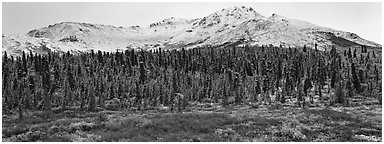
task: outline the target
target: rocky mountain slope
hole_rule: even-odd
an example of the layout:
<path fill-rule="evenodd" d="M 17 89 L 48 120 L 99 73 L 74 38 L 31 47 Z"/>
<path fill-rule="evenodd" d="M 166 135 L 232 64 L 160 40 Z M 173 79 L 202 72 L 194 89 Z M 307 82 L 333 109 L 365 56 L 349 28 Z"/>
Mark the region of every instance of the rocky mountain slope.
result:
<path fill-rule="evenodd" d="M 251 8 L 247 8 L 243 6 L 223 9 L 205 17 L 191 20 L 173 17 L 151 24 L 147 27 L 134 26 L 126 27 L 117 27 L 108 25 L 68 22 L 62 22 L 39 29 L 32 30 L 24 35 L 11 35 L 2 37 L 2 51 L 12 55 L 20 55 L 23 51 L 27 52 L 31 51 L 35 53 L 45 53 L 50 51 L 61 52 L 65 52 L 69 51 L 74 53 L 85 52 L 92 50 L 113 51 L 122 51 L 128 48 L 142 49 L 149 50 L 160 48 L 166 49 L 181 48 L 194 48 L 204 46 L 214 46 L 239 45 L 247 44 L 250 45 L 266 45 L 271 44 L 276 46 L 291 47 L 306 45 L 312 47 L 316 42 L 320 49 L 333 46 L 357 46 L 362 45 L 372 47 L 381 47 L 381 45 L 361 38 L 356 34 L 319 26 L 304 21 L 288 18 L 277 14 L 267 17 L 261 15 Z"/>

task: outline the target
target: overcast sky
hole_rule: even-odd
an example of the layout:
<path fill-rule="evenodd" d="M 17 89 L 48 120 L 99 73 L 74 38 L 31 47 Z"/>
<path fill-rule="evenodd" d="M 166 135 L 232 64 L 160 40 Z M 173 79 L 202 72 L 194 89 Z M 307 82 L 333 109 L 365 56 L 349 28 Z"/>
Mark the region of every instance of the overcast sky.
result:
<path fill-rule="evenodd" d="M 364 38 L 381 44 L 382 20 L 381 3 L 335 3 L 331 2 L 325 3 L 316 3 L 312 2 L 308 3 L 276 3 L 259 2 L 257 3 L 221 3 L 217 2 L 207 3 L 177 3 L 173 2 L 151 3 L 55 3 L 8 3 L 2 2 L 2 33 L 7 35 L 10 34 L 24 34 L 33 29 L 40 28 L 56 23 L 66 21 L 113 25 L 116 26 L 125 26 L 138 25 L 145 27 L 154 22 L 171 17 L 178 17 L 190 19 L 195 18 L 201 18 L 221 9 L 236 6 L 242 6 L 251 7 L 259 13 L 265 16 L 269 16 L 275 13 L 291 18 L 307 21 L 318 25 L 351 32 L 355 33 Z"/>

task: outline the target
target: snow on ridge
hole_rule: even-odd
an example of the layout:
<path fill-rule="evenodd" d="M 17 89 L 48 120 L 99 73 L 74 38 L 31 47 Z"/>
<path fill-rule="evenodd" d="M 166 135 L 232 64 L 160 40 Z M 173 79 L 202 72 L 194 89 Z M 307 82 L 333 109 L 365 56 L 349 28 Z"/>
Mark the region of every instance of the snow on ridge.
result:
<path fill-rule="evenodd" d="M 191 48 L 208 45 L 212 46 L 216 46 L 234 43 L 248 43 L 252 45 L 273 44 L 273 45 L 294 46 L 313 45 L 317 42 L 320 47 L 325 47 L 333 45 L 327 32 L 337 37 L 351 41 L 361 45 L 365 45 L 375 47 L 381 47 L 381 45 L 370 41 L 365 40 L 352 33 L 334 30 L 329 28 L 323 27 L 304 21 L 288 18 L 277 14 L 267 17 L 261 15 L 251 8 L 240 6 L 236 6 L 217 11 L 205 17 L 188 20 L 183 18 L 171 17 L 152 24 L 148 27 L 132 26 L 127 27 L 97 24 L 73 22 L 64 22 L 58 23 L 39 29 L 29 31 L 26 35 L 20 36 L 3 36 L 3 51 L 14 51 L 18 54 L 20 51 L 39 50 L 42 44 L 47 47 L 52 51 L 73 51 L 86 52 L 92 49 L 112 52 L 129 48 L 154 49 L 163 48 L 172 48 L 183 45 L 187 48 Z"/>
<path fill-rule="evenodd" d="M 182 24 L 186 24 L 190 21 L 188 19 L 173 17 L 169 17 L 171 18 L 163 19 L 162 21 L 150 24 L 150 27 L 162 26 L 167 25 L 173 25 Z"/>
<path fill-rule="evenodd" d="M 211 26 L 212 25 L 221 23 L 232 24 L 238 24 L 244 21 L 244 20 L 256 18 L 263 18 L 265 17 L 261 15 L 255 11 L 251 8 L 249 8 L 249 9 L 243 6 L 242 7 L 234 6 L 236 7 L 232 7 L 225 9 L 223 9 L 219 11 L 217 11 L 203 18 L 199 23 L 199 25 Z"/>

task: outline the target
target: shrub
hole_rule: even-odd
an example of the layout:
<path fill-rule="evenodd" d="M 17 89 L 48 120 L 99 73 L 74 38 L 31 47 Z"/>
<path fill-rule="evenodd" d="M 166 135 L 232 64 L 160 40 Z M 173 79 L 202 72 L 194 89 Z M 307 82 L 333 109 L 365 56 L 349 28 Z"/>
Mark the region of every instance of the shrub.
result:
<path fill-rule="evenodd" d="M 75 142 L 92 142 L 97 141 L 102 138 L 100 137 L 102 136 L 94 135 L 96 134 L 91 134 L 79 131 L 76 132 L 76 133 L 69 135 L 71 136 L 71 140 Z"/>
<path fill-rule="evenodd" d="M 114 98 L 105 102 L 106 109 L 111 110 L 117 110 L 120 106 L 120 99 L 118 98 Z"/>
<path fill-rule="evenodd" d="M 93 123 L 89 123 L 82 121 L 83 122 L 73 123 L 69 125 L 70 132 L 76 132 L 77 130 L 84 131 L 89 131 L 96 125 Z"/>
<path fill-rule="evenodd" d="M 13 128 L 3 128 L 2 133 L 3 133 L 3 137 L 6 136 L 4 137 L 9 137 L 21 134 L 27 132 L 28 130 L 27 128 L 19 126 L 17 126 Z"/>
<path fill-rule="evenodd" d="M 51 126 L 47 131 L 49 134 L 53 134 L 61 132 L 69 132 L 69 129 L 62 125 L 57 126 L 55 125 Z"/>
<path fill-rule="evenodd" d="M 25 140 L 29 142 L 41 141 L 47 134 L 44 132 L 40 131 L 36 131 L 34 132 L 27 132 L 25 135 L 26 140 L 25 138 Z"/>
<path fill-rule="evenodd" d="M 283 105 L 279 103 L 276 103 L 268 107 L 268 109 L 273 110 L 278 109 L 282 109 L 284 106 Z"/>
<path fill-rule="evenodd" d="M 308 128 L 297 120 L 298 119 L 291 119 L 293 120 L 289 120 L 285 121 L 281 127 L 279 125 L 278 127 L 274 126 L 271 127 L 267 129 L 268 132 L 269 130 L 273 137 L 271 138 L 273 142 L 274 141 L 306 141 L 307 139 L 307 137 L 304 133 L 303 135 L 303 131 L 308 130 Z"/>

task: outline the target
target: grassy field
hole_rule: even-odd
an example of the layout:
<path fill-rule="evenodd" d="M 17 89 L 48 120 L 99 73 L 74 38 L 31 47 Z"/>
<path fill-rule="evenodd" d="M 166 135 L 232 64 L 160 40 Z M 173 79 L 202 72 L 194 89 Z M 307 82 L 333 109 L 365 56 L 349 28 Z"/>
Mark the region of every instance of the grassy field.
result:
<path fill-rule="evenodd" d="M 153 141 L 166 141 L 189 142 L 202 141 L 206 142 L 223 141 L 237 141 L 241 142 L 264 141 L 300 141 L 304 142 L 311 141 L 328 142 L 361 141 L 382 142 L 382 109 L 377 100 L 364 98 L 364 102 L 352 101 L 350 106 L 311 107 L 301 108 L 285 104 L 274 103 L 270 105 L 259 105 L 257 108 L 249 105 L 237 105 L 230 108 L 223 108 L 216 104 L 209 103 L 192 105 L 182 112 L 156 111 L 137 112 L 101 110 L 97 112 L 90 112 L 75 110 L 56 110 L 41 112 L 33 112 L 27 114 L 25 119 L 18 120 L 16 114 L 10 115 L 3 115 L 2 136 L 2 141 L 74 141 L 78 142 L 99 141 L 134 141 L 138 142 Z"/>

